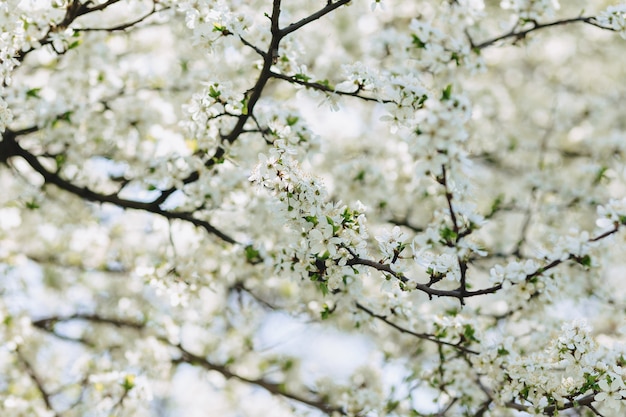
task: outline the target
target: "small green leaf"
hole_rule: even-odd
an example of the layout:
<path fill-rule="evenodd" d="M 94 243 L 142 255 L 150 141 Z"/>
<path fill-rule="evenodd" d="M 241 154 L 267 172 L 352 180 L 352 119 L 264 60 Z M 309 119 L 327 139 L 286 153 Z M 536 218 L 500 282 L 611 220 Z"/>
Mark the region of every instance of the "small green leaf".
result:
<path fill-rule="evenodd" d="M 62 154 L 60 154 L 55 156 L 55 161 L 58 168 L 61 168 L 65 163 L 67 159 L 66 155 Z"/>
<path fill-rule="evenodd" d="M 452 84 L 448 84 L 445 88 L 442 93 L 442 101 L 448 100 L 451 98 L 452 90 Z"/>
<path fill-rule="evenodd" d="M 491 205 L 490 212 L 486 217 L 490 217 L 498 211 L 501 207 L 504 200 L 504 194 L 499 194 L 494 200 Z"/>
<path fill-rule="evenodd" d="M 325 320 L 329 318 L 333 311 L 333 309 L 332 309 L 325 303 L 321 312 L 320 311 L 321 319 L 324 320 Z"/>
<path fill-rule="evenodd" d="M 475 336 L 475 329 L 469 324 L 465 324 L 464 327 L 464 331 L 463 335 L 466 339 L 467 340 L 475 342 L 479 342 L 478 341 Z"/>
<path fill-rule="evenodd" d="M 444 243 L 456 241 L 458 234 L 451 229 L 447 227 L 443 227 L 443 228 L 439 230 L 439 234 L 442 239 Z"/>
<path fill-rule="evenodd" d="M 423 49 L 426 47 L 426 43 L 423 42 L 417 35 L 413 34 L 412 35 L 412 42 L 415 47 L 419 49 Z"/>
<path fill-rule="evenodd" d="M 131 374 L 129 374 L 125 376 L 123 381 L 122 384 L 121 384 L 125 391 L 129 391 L 133 388 L 135 387 L 135 375 Z"/>
<path fill-rule="evenodd" d="M 596 173 L 595 178 L 594 176 L 593 184 L 595 185 L 599 184 L 602 180 L 607 178 L 607 176 L 605 175 L 609 168 L 606 166 L 602 166 Z"/>
<path fill-rule="evenodd" d="M 29 98 L 41 98 L 39 94 L 41 88 L 32 88 L 26 92 L 26 97 Z"/>
<path fill-rule="evenodd" d="M 293 77 L 295 80 L 304 82 L 308 82 L 312 79 L 310 77 L 305 74 L 301 73 L 297 73 L 299 74 L 295 74 Z"/>
<path fill-rule="evenodd" d="M 33 199 L 24 203 L 26 208 L 31 210 L 35 210 L 40 208 L 40 205 Z"/>
<path fill-rule="evenodd" d="M 214 84 L 209 87 L 209 96 L 212 98 L 217 100 L 217 99 L 221 94 L 221 92 L 215 87 L 218 87 L 218 84 Z"/>
<path fill-rule="evenodd" d="M 327 88 L 327 89 L 334 90 L 334 89 L 330 83 L 329 80 L 325 79 L 323 80 L 317 80 L 316 83 L 321 85 Z"/>
<path fill-rule="evenodd" d="M 252 245 L 249 245 L 245 247 L 245 255 L 248 262 L 256 262 L 260 261 L 260 252 L 253 247 Z"/>
<path fill-rule="evenodd" d="M 81 40 L 77 40 L 73 42 L 68 46 L 67 50 L 70 50 L 75 48 L 79 46 L 82 42 Z"/>
<path fill-rule="evenodd" d="M 592 266 L 592 259 L 590 255 L 586 255 L 582 257 L 578 257 L 574 258 L 576 262 L 577 262 L 581 265 L 589 268 L 590 267 Z"/>

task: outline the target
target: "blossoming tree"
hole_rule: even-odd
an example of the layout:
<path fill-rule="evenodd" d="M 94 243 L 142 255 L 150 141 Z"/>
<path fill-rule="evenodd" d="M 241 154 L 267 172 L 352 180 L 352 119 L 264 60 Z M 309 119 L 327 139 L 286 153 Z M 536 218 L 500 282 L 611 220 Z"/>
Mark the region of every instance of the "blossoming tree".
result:
<path fill-rule="evenodd" d="M 132 416 L 197 414 L 201 415 L 464 416 L 624 416 L 626 393 L 626 294 L 624 290 L 626 203 L 626 128 L 623 105 L 626 94 L 626 7 L 602 1 L 512 0 L 298 0 L 5 0 L 0 3 L 0 185 L 0 411 L 7 416 Z M 289 352 L 268 345 L 277 331 L 277 318 L 310 334 L 309 343 Z M 338 356 L 349 359 L 343 367 L 332 366 Z"/>

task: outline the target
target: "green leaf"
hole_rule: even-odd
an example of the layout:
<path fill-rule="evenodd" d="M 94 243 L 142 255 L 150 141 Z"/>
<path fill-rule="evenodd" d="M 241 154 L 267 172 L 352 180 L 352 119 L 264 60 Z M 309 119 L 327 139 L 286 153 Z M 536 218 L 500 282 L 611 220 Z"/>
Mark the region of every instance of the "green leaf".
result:
<path fill-rule="evenodd" d="M 451 98 L 452 90 L 452 84 L 448 84 L 442 92 L 442 96 L 441 100 L 443 101 L 448 100 Z"/>
<path fill-rule="evenodd" d="M 447 243 L 448 242 L 452 242 L 456 241 L 458 234 L 451 229 L 447 227 L 443 227 L 443 228 L 439 230 L 439 234 L 443 241 Z"/>
<path fill-rule="evenodd" d="M 221 93 L 216 87 L 218 87 L 218 84 L 214 84 L 209 87 L 209 96 L 212 98 L 217 100 Z"/>
<path fill-rule="evenodd" d="M 316 216 L 305 216 L 304 218 L 307 222 L 312 223 L 315 227 L 319 222 Z"/>
<path fill-rule="evenodd" d="M 252 262 L 256 262 L 260 261 L 260 252 L 253 247 L 252 245 L 247 245 L 244 250 L 247 261 Z"/>
<path fill-rule="evenodd" d="M 125 391 L 130 391 L 135 385 L 135 375 L 131 374 L 129 374 L 125 376 L 123 381 L 122 384 L 121 384 Z"/>
<path fill-rule="evenodd" d="M 413 34 L 411 36 L 413 45 L 419 49 L 423 49 L 426 47 L 426 43 L 423 42 L 417 35 Z"/>
<path fill-rule="evenodd" d="M 332 226 L 333 232 L 333 234 L 335 234 L 340 230 L 340 226 L 335 224 L 333 220 L 333 219 L 328 216 L 326 216 L 327 223 Z"/>
<path fill-rule="evenodd" d="M 182 73 L 187 73 L 189 70 L 189 61 L 184 59 L 182 60 L 180 60 L 179 63 Z"/>
<path fill-rule="evenodd" d="M 29 98 L 41 98 L 39 94 L 41 88 L 32 88 L 26 92 L 26 97 Z"/>
<path fill-rule="evenodd" d="M 467 340 L 475 342 L 479 342 L 475 336 L 475 329 L 469 324 L 465 324 L 464 327 L 464 332 L 463 334 L 466 339 Z"/>
<path fill-rule="evenodd" d="M 318 287 L 324 296 L 327 296 L 329 292 L 328 286 L 326 282 L 323 281 L 318 283 Z"/>
<path fill-rule="evenodd" d="M 295 74 L 293 77 L 295 80 L 304 82 L 308 82 L 312 79 L 310 77 L 305 74 L 301 73 L 297 73 L 299 74 Z"/>
<path fill-rule="evenodd" d="M 490 212 L 486 217 L 490 217 L 498 211 L 501 207 L 504 200 L 504 194 L 499 194 L 494 200 L 491 205 Z"/>
<path fill-rule="evenodd" d="M 64 165 L 67 160 L 67 159 L 66 155 L 62 154 L 60 154 L 55 156 L 55 161 L 58 168 L 60 168 Z"/>
<path fill-rule="evenodd" d="M 317 80 L 316 83 L 321 85 L 327 88 L 327 89 L 334 90 L 334 89 L 330 83 L 329 80 L 325 79 L 323 80 Z"/>
<path fill-rule="evenodd" d="M 82 42 L 81 40 L 77 40 L 68 45 L 67 51 L 75 48 L 79 46 Z"/>
<path fill-rule="evenodd" d="M 31 210 L 35 210 L 40 208 L 40 205 L 33 199 L 24 203 L 26 208 Z"/>
<path fill-rule="evenodd" d="M 329 306 L 325 303 L 321 312 L 320 311 L 321 319 L 324 320 L 325 320 L 329 318 L 333 311 Z"/>
<path fill-rule="evenodd" d="M 603 179 L 609 178 L 605 175 L 609 168 L 606 166 L 602 166 L 596 173 L 595 178 L 594 176 L 593 184 L 596 185 L 600 183 Z"/>
<path fill-rule="evenodd" d="M 578 257 L 574 258 L 576 262 L 583 266 L 590 268 L 592 265 L 592 259 L 590 255 L 586 255 L 582 257 Z"/>

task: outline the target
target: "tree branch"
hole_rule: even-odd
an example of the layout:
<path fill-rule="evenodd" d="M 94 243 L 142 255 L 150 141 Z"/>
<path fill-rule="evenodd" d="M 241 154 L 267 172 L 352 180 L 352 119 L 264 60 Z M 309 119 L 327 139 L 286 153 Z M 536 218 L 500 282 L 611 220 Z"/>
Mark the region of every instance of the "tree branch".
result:
<path fill-rule="evenodd" d="M 280 33 L 283 37 L 320 18 L 340 7 L 349 3 L 352 0 L 339 0 L 334 2 L 330 1 L 328 3 L 325 7 L 314 13 L 304 18 L 297 22 L 293 23 L 282 29 L 280 29 Z"/>
<path fill-rule="evenodd" d="M 169 219 L 177 219 L 189 222 L 196 226 L 204 229 L 209 233 L 214 235 L 228 243 L 237 244 L 236 240 L 213 226 L 207 221 L 196 218 L 191 212 L 182 212 L 170 211 L 162 209 L 159 204 L 152 202 L 147 203 L 124 199 L 115 194 L 110 194 L 106 195 L 98 193 L 86 187 L 80 187 L 62 178 L 56 173 L 52 173 L 45 168 L 38 159 L 38 157 L 24 149 L 16 141 L 14 135 L 9 134 L 3 135 L 4 139 L 3 142 L 6 147 L 11 149 L 12 156 L 19 156 L 25 160 L 30 166 L 44 178 L 45 183 L 52 184 L 85 200 L 102 203 L 110 203 L 120 207 L 141 210 L 160 215 Z"/>
<path fill-rule="evenodd" d="M 110 32 L 121 31 L 132 27 L 142 22 L 151 16 L 162 11 L 169 9 L 169 7 L 165 7 L 158 9 L 156 7 L 156 3 L 154 3 L 152 8 L 149 12 L 142 16 L 130 22 L 122 24 L 107 28 L 77 28 L 76 30 L 77 32 L 100 31 L 105 31 Z"/>
<path fill-rule="evenodd" d="M 573 18 L 565 19 L 544 23 L 532 22 L 533 26 L 527 29 L 521 30 L 517 30 L 517 24 L 507 33 L 485 41 L 478 44 L 475 44 L 470 40 L 471 45 L 473 49 L 481 50 L 490 46 L 498 42 L 509 38 L 513 38 L 516 40 L 524 39 L 528 34 L 538 30 L 555 26 L 563 25 L 580 22 L 604 29 L 614 31 L 614 29 L 598 24 L 596 18 L 591 16 L 587 17 L 580 16 Z"/>
<path fill-rule="evenodd" d="M 256 379 L 248 378 L 233 372 L 226 366 L 214 363 L 185 349 L 180 343 L 174 344 L 164 337 L 157 337 L 161 342 L 180 351 L 180 357 L 172 360 L 176 364 L 184 363 L 220 373 L 227 379 L 233 379 L 262 388 L 274 395 L 298 402 L 316 409 L 330 415 L 337 413 L 341 415 L 347 414 L 342 408 L 328 404 L 321 398 L 309 398 L 287 391 L 282 384 L 273 383 L 261 378 Z M 126 328 L 141 331 L 146 329 L 145 323 L 116 318 L 110 318 L 94 314 L 74 314 L 69 316 L 56 316 L 44 317 L 33 321 L 34 326 L 51 334 L 63 340 L 68 340 L 55 332 L 54 327 L 55 323 L 81 320 L 99 324 L 106 324 L 121 328 Z"/>
<path fill-rule="evenodd" d="M 478 354 L 479 352 L 473 350 L 462 346 L 460 344 L 456 344 L 438 339 L 434 336 L 430 334 L 422 333 L 418 333 L 408 329 L 402 327 L 392 322 L 385 317 L 387 316 L 380 315 L 375 313 L 371 310 L 361 304 L 357 302 L 356 305 L 357 308 L 363 311 L 372 317 L 377 319 L 383 322 L 402 333 L 408 334 L 417 338 L 435 343 L 441 345 L 449 346 L 468 354 Z"/>
<path fill-rule="evenodd" d="M 40 394 L 43 401 L 47 409 L 51 411 L 55 417 L 59 417 L 59 415 L 53 407 L 50 394 L 46 390 L 43 384 L 43 382 L 30 363 L 22 353 L 20 349 L 16 349 L 16 354 L 19 360 L 25 368 L 26 372 L 37 388 L 37 390 Z"/>
<path fill-rule="evenodd" d="M 263 379 L 250 379 L 234 373 L 224 366 L 212 363 L 204 358 L 196 355 L 188 351 L 179 344 L 171 346 L 177 347 L 181 354 L 181 358 L 176 360 L 175 363 L 187 363 L 195 366 L 199 366 L 210 371 L 215 371 L 221 374 L 227 379 L 235 379 L 240 381 L 246 383 L 260 387 L 264 389 L 273 395 L 290 399 L 309 406 L 321 411 L 329 415 L 336 413 L 343 415 L 347 413 L 341 408 L 330 405 L 318 398 L 314 399 L 307 398 L 293 393 L 288 392 L 279 384 L 273 383 Z"/>

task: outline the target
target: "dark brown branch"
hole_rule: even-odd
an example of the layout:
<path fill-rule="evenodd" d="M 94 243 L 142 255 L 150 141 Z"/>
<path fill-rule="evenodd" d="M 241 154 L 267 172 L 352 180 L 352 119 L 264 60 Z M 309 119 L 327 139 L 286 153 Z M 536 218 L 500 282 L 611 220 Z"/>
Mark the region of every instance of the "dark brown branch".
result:
<path fill-rule="evenodd" d="M 108 0 L 108 1 L 102 4 L 93 6 L 94 7 L 87 7 L 89 3 L 93 3 L 90 1 L 85 2 L 82 6 L 83 6 L 79 11 L 76 16 L 77 17 L 90 13 L 97 11 L 100 11 L 105 9 L 111 5 L 116 3 L 120 1 L 121 0 Z M 80 1 L 76 0 L 76 3 Z"/>
<path fill-rule="evenodd" d="M 337 413 L 341 415 L 346 415 L 342 408 L 336 407 L 329 404 L 318 398 L 312 399 L 288 392 L 279 384 L 273 383 L 263 379 L 251 379 L 234 373 L 226 367 L 222 365 L 215 364 L 207 360 L 203 357 L 198 356 L 188 351 L 179 344 L 174 346 L 180 351 L 181 355 L 180 359 L 175 360 L 175 363 L 187 363 L 195 366 L 199 366 L 210 371 L 215 371 L 221 374 L 227 379 L 234 379 L 246 383 L 260 387 L 264 389 L 273 395 L 286 398 L 307 405 L 330 415 Z"/>
<path fill-rule="evenodd" d="M 543 409 L 543 414 L 550 416 L 554 415 L 555 411 L 560 411 L 568 409 L 576 408 L 589 405 L 594 402 L 594 398 L 596 393 L 592 393 L 581 398 L 577 400 L 570 401 L 566 403 L 562 406 L 557 407 L 556 405 L 548 406 Z M 509 402 L 505 404 L 509 408 L 514 409 L 520 411 L 528 411 L 531 407 L 513 402 Z"/>
<path fill-rule="evenodd" d="M 324 16 L 338 8 L 349 3 L 352 0 L 339 0 L 334 2 L 329 2 L 325 7 L 303 19 L 297 22 L 293 23 L 286 27 L 282 29 L 280 29 L 280 33 L 283 37 L 320 18 Z"/>
<path fill-rule="evenodd" d="M 502 283 L 487 288 L 471 291 L 464 290 L 461 288 L 454 290 L 442 290 L 433 288 L 428 284 L 413 283 L 416 289 L 425 293 L 431 296 L 462 298 L 473 297 L 481 295 L 492 294 L 502 289 Z M 358 257 L 355 253 L 349 251 L 353 258 L 347 261 L 346 265 L 353 266 L 360 265 L 367 266 L 388 274 L 405 284 L 411 280 L 405 276 L 393 270 L 390 265 Z M 554 260 L 533 272 L 526 275 L 525 281 L 527 282 L 536 277 L 541 275 L 547 271 L 554 268 L 563 263 L 570 260 L 576 261 L 581 259 L 570 253 L 566 258 Z M 620 225 L 616 224 L 614 228 L 588 240 L 588 242 L 595 242 L 607 237 L 615 233 L 619 230 Z"/>
<path fill-rule="evenodd" d="M 12 142 L 12 146 L 13 156 L 19 156 L 25 160 L 32 168 L 42 176 L 47 184 L 52 184 L 85 200 L 102 203 L 110 203 L 120 207 L 141 210 L 160 215 L 169 219 L 177 219 L 186 221 L 204 229 L 209 233 L 214 235 L 226 242 L 233 244 L 237 243 L 233 238 L 217 229 L 207 221 L 196 218 L 189 212 L 181 212 L 164 210 L 159 205 L 152 202 L 147 203 L 124 199 L 115 194 L 100 194 L 86 187 L 80 187 L 62 178 L 56 173 L 48 171 L 41 163 L 37 157 L 20 146 L 10 134 L 4 136 L 3 142 Z M 4 145 L 9 147 L 8 143 Z"/>
<path fill-rule="evenodd" d="M 36 386 L 47 409 L 51 411 L 54 415 L 58 417 L 59 415 L 53 407 L 51 401 L 51 396 L 44 387 L 43 382 L 30 363 L 22 353 L 19 348 L 15 351 L 19 361 L 21 362 L 30 378 Z"/>
<path fill-rule="evenodd" d="M 449 346 L 459 350 L 465 353 L 472 354 L 478 354 L 478 352 L 460 345 L 438 339 L 434 336 L 430 334 L 422 333 L 418 333 L 408 329 L 402 327 L 388 320 L 386 316 L 380 315 L 375 313 L 371 310 L 361 304 L 357 302 L 356 305 L 357 308 L 363 311 L 372 317 L 377 319 L 383 322 L 402 333 L 410 335 L 420 339 L 425 340 L 441 345 Z"/>
<path fill-rule="evenodd" d="M 543 23 L 532 22 L 533 26 L 527 29 L 521 30 L 517 30 L 517 24 L 510 32 L 477 44 L 472 44 L 473 49 L 480 50 L 490 46 L 500 41 L 512 38 L 516 40 L 524 39 L 529 33 L 546 28 L 580 22 L 604 29 L 614 31 L 614 29 L 600 25 L 595 17 L 586 17 L 580 16 L 578 17 Z"/>
<path fill-rule="evenodd" d="M 121 328 L 131 328 L 137 330 L 143 329 L 146 325 L 142 322 L 130 321 L 124 319 L 110 318 L 94 314 L 74 314 L 67 316 L 59 316 L 42 318 L 34 321 L 31 323 L 36 327 L 46 330 L 53 330 L 55 325 L 60 322 L 65 322 L 77 320 L 91 322 L 91 323 L 106 324 Z"/>
<path fill-rule="evenodd" d="M 164 10 L 166 10 L 170 7 L 165 7 L 158 9 L 156 7 L 156 2 L 150 11 L 144 15 L 130 22 L 111 27 L 105 28 L 80 28 L 74 29 L 78 32 L 99 31 L 105 31 L 109 32 L 122 31 L 132 27 L 142 22 L 151 16 Z"/>
<path fill-rule="evenodd" d="M 342 96 L 346 96 L 355 97 L 367 101 L 383 103 L 393 103 L 393 100 L 387 100 L 379 99 L 374 97 L 370 97 L 359 94 L 360 88 L 353 92 L 350 92 L 335 90 L 326 85 L 320 83 L 314 82 L 310 82 L 298 79 L 293 76 L 286 75 L 274 72 L 271 72 L 272 78 L 280 79 L 291 83 L 300 85 L 312 89 Z"/>
<path fill-rule="evenodd" d="M 220 373 L 226 378 L 238 380 L 264 389 L 273 395 L 286 398 L 309 406 L 328 414 L 338 413 L 342 415 L 346 415 L 342 408 L 330 405 L 320 398 L 306 398 L 300 395 L 287 391 L 281 384 L 273 383 L 261 378 L 257 379 L 247 378 L 233 372 L 226 366 L 213 363 L 203 357 L 194 354 L 185 349 L 181 344 L 174 344 L 164 337 L 157 337 L 161 342 L 176 349 L 181 353 L 179 358 L 173 359 L 173 363 L 185 363 Z M 130 320 L 106 317 L 95 314 L 74 314 L 69 316 L 54 316 L 41 318 L 33 321 L 33 325 L 63 340 L 68 340 L 54 331 L 54 327 L 56 323 L 80 320 L 140 331 L 147 329 L 145 323 Z M 80 338 L 71 340 L 81 342 Z"/>

